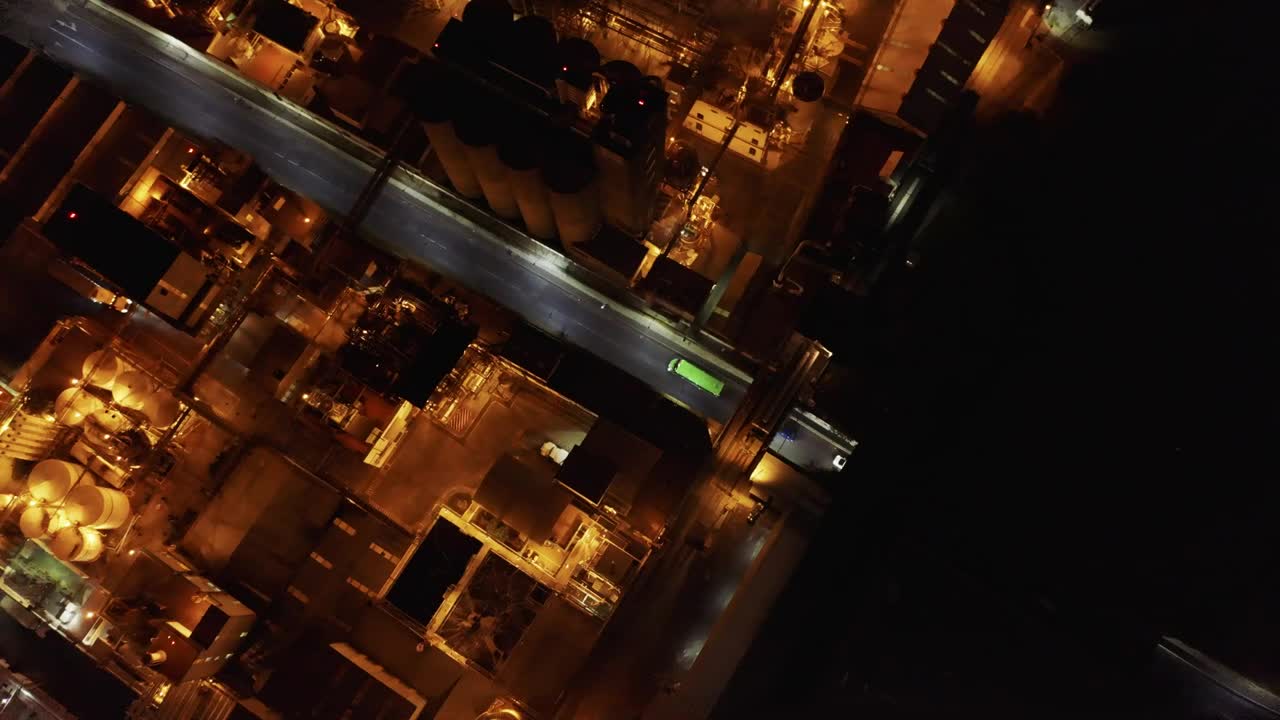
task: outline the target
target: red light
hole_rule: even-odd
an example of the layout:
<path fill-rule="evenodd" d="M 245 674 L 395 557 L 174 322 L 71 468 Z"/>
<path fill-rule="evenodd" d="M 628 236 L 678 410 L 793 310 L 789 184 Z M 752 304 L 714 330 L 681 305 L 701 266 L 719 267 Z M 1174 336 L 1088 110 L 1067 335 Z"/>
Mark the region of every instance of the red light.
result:
<path fill-rule="evenodd" d="M 437 42 L 435 43 L 433 43 L 433 48 L 439 48 L 439 43 Z"/>
<path fill-rule="evenodd" d="M 568 67 L 566 66 L 562 66 L 562 72 L 566 72 L 568 71 Z"/>
<path fill-rule="evenodd" d="M 645 104 L 645 100 L 641 99 L 637 101 L 639 105 L 644 106 Z"/>
<path fill-rule="evenodd" d="M 187 153 L 192 155 L 195 151 L 194 147 L 188 147 L 187 149 Z"/>
<path fill-rule="evenodd" d="M 76 219 L 78 215 L 75 211 L 70 211 L 72 212 L 69 212 L 67 217 L 72 220 Z"/>

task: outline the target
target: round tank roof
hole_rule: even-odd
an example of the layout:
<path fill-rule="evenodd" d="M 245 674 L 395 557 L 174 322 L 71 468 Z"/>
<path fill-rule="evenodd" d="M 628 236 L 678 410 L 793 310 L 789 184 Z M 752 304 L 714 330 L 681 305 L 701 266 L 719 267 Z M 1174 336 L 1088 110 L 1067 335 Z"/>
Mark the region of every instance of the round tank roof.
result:
<path fill-rule="evenodd" d="M 94 529 L 81 527 L 69 527 L 58 530 L 54 533 L 48 546 L 53 555 L 61 559 L 74 562 L 89 562 L 95 560 L 102 554 L 103 546 L 102 537 L 100 533 Z"/>
<path fill-rule="evenodd" d="M 141 409 L 146 399 L 156 388 L 148 376 L 138 371 L 128 371 L 118 377 L 112 388 L 112 395 L 116 403 L 122 406 L 137 410 Z"/>
<path fill-rule="evenodd" d="M 623 60 L 614 60 L 604 64 L 600 70 L 611 85 L 628 85 L 642 81 L 644 74 L 633 64 Z"/>
<path fill-rule="evenodd" d="M 75 488 L 66 496 L 64 512 L 69 520 L 76 524 L 103 529 L 114 529 L 123 526 L 129 519 L 131 512 L 129 499 L 123 492 L 107 487 L 82 484 Z"/>
<path fill-rule="evenodd" d="M 546 88 L 552 87 L 556 76 L 557 40 L 555 28 L 548 19 L 538 16 L 526 16 L 512 24 L 499 51 L 503 64 L 526 79 Z"/>
<path fill-rule="evenodd" d="M 511 36 L 514 42 L 518 43 L 521 49 L 546 53 L 543 57 L 554 57 L 557 49 L 558 39 L 557 33 L 553 24 L 549 19 L 535 15 L 528 15 L 517 20 L 513 23 Z"/>
<path fill-rule="evenodd" d="M 793 95 L 798 99 L 805 102 L 814 102 L 822 98 L 825 88 L 825 82 L 821 76 L 815 72 L 809 71 L 804 71 L 797 74 L 792 80 L 791 87 Z"/>
<path fill-rule="evenodd" d="M 82 364 L 82 374 L 85 384 L 109 388 L 118 376 L 130 368 L 117 356 L 107 350 L 98 350 L 88 355 Z"/>
<path fill-rule="evenodd" d="M 71 425 L 77 425 L 87 417 L 104 409 L 105 403 L 85 388 L 71 386 L 58 395 L 54 404 L 54 414 L 61 422 Z"/>
<path fill-rule="evenodd" d="M 559 41 L 557 49 L 557 56 L 560 63 L 562 72 L 571 73 L 593 73 L 599 70 L 601 58 L 598 49 L 590 42 L 580 37 L 567 37 Z"/>
<path fill-rule="evenodd" d="M 507 0 L 471 0 L 464 9 L 462 15 L 462 21 L 480 31 L 497 31 L 510 24 L 514 18 L 514 13 Z"/>
<path fill-rule="evenodd" d="M 37 538 L 46 536 L 51 532 L 52 514 L 43 506 L 33 506 L 25 508 L 20 516 L 19 526 L 24 538 Z"/>
<path fill-rule="evenodd" d="M 92 476 L 84 466 L 74 463 L 51 459 L 42 461 L 35 465 L 28 477 L 27 486 L 32 497 L 43 502 L 57 502 L 62 500 L 77 483 L 93 484 Z"/>

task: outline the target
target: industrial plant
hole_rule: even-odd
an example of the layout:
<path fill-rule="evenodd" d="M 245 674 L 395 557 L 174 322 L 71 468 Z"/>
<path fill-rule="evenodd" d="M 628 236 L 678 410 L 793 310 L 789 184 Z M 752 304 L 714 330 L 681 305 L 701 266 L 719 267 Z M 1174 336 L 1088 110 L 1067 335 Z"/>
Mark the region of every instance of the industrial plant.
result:
<path fill-rule="evenodd" d="M 824 600 L 819 633 L 851 658 L 879 636 L 844 632 L 842 613 L 897 612 L 897 575 L 881 570 L 852 601 L 811 584 L 889 548 L 893 522 L 917 523 L 914 489 L 888 482 L 899 456 L 921 463 L 912 433 L 886 438 L 883 427 L 936 429 L 915 414 L 939 387 L 916 376 L 950 351 L 904 328 L 919 320 L 916 303 L 972 289 L 967 278 L 937 290 L 932 269 L 968 252 L 948 242 L 993 158 L 1020 154 L 979 131 L 986 118 L 1011 116 L 1017 143 L 1040 142 L 1032 124 L 1051 107 L 1073 38 L 1093 30 L 1095 2 L 1075 8 L 985 0 L 0 0 L 0 611 L 0 717 L 156 719 L 379 718 L 393 720 L 693 719 L 743 716 L 743 699 L 768 671 L 770 648 L 813 638 L 817 613 L 792 611 Z M 865 703 L 891 692 L 859 679 L 841 654 L 837 694 Z M 967 349 L 988 335 L 938 320 L 928 327 Z M 1001 374 L 974 352 L 946 380 Z M 967 408 L 983 400 L 967 384 L 947 400 Z M 937 595 L 970 581 L 956 573 Z"/>

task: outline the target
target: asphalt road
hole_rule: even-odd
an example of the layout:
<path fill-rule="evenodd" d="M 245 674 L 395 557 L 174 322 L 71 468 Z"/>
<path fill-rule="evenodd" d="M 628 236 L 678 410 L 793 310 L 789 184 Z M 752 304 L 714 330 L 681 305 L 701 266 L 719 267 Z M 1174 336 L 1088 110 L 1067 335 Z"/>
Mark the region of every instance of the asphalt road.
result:
<path fill-rule="evenodd" d="M 460 201 L 413 172 L 398 170 L 374 203 L 361 229 L 385 250 L 429 266 L 524 316 L 530 323 L 591 352 L 706 417 L 726 421 L 742 399 L 752 379 L 713 351 L 680 333 L 629 295 L 607 297 L 594 282 L 589 288 L 572 262 Z M 12 20 L 2 30 L 21 42 L 41 46 L 49 56 L 194 135 L 215 139 L 249 154 L 278 182 L 339 214 L 349 210 L 373 173 L 382 152 L 234 72 L 226 66 L 96 0 L 6 0 Z M 721 397 L 714 397 L 666 371 L 671 358 L 686 357 L 726 382 Z"/>

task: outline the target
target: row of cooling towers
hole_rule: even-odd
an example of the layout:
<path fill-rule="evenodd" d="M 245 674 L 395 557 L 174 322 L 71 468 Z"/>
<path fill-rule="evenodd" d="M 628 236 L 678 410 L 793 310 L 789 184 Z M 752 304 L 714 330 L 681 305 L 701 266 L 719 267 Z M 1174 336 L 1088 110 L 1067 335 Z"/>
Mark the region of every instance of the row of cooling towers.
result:
<path fill-rule="evenodd" d="M 416 111 L 456 193 L 473 200 L 483 199 L 495 214 L 507 220 L 521 220 L 531 236 L 547 241 L 559 237 L 566 245 L 588 241 L 605 221 L 634 233 L 642 232 L 648 208 L 633 208 L 631 194 L 638 193 L 621 158 L 599 159 L 609 154 L 582 133 L 568 128 L 601 76 L 609 89 L 602 106 L 608 128 L 644 142 L 652 140 L 655 114 L 659 117 L 656 142 L 660 152 L 667 97 L 658 78 L 645 77 L 633 64 L 618 60 L 602 64 L 596 47 L 582 38 L 559 38 L 547 19 L 530 15 L 515 21 L 505 0 L 471 0 L 460 21 L 452 21 L 435 44 L 436 56 L 454 65 L 477 70 L 491 82 L 487 84 L 434 67 L 417 75 Z M 513 89 L 512 93 L 493 91 L 494 86 Z"/>

